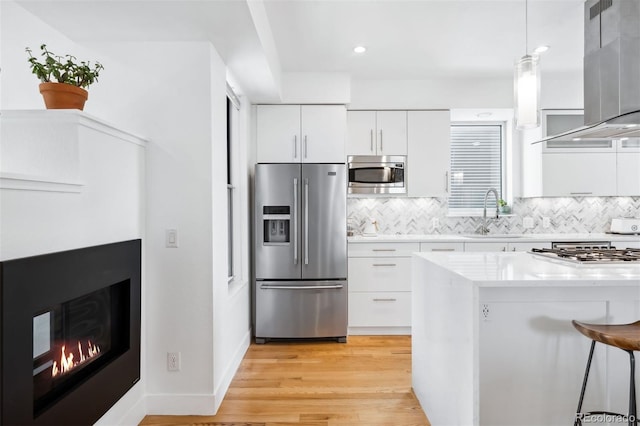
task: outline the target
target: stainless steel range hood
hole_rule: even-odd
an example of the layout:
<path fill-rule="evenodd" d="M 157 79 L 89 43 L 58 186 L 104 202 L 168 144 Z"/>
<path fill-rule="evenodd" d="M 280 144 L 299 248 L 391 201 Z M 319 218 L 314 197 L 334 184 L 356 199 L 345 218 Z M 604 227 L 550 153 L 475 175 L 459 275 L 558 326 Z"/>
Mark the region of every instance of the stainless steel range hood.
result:
<path fill-rule="evenodd" d="M 548 137 L 539 142 L 556 141 L 606 140 L 628 138 L 640 138 L 640 0 L 586 0 L 584 22 L 585 42 L 584 65 L 584 100 L 585 126 L 557 135 Z"/>
<path fill-rule="evenodd" d="M 605 140 L 629 138 L 640 138 L 640 111 L 630 112 L 594 125 L 583 126 L 573 130 L 556 135 L 548 137 L 536 143 L 550 141 L 570 141 L 593 140 Z"/>

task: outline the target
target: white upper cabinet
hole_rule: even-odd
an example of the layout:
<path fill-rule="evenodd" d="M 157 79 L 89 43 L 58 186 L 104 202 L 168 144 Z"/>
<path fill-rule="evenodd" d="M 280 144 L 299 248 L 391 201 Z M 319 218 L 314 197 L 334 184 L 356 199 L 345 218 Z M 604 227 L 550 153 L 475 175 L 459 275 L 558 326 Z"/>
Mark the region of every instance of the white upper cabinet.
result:
<path fill-rule="evenodd" d="M 524 138 L 522 165 L 522 197 L 581 196 L 640 196 L 640 140 L 631 138 L 626 140 L 589 139 L 575 140 L 568 138 L 564 140 L 552 140 L 542 143 L 531 145 L 531 141 L 539 140 L 543 137 L 561 133 L 581 125 L 583 118 L 581 110 L 543 110 L 542 134 L 531 133 Z"/>
<path fill-rule="evenodd" d="M 257 162 L 262 163 L 345 163 L 346 110 L 344 106 L 339 105 L 258 105 L 257 110 Z"/>
<path fill-rule="evenodd" d="M 378 142 L 377 147 L 378 148 L 377 155 L 407 155 L 407 111 L 377 111 L 376 118 Z"/>
<path fill-rule="evenodd" d="M 617 141 L 617 170 L 617 195 L 622 196 L 636 196 L 640 195 L 640 138 L 634 138 L 630 139 Z"/>
<path fill-rule="evenodd" d="M 305 105 L 301 106 L 302 128 L 302 161 L 309 163 L 344 163 L 346 159 L 345 150 L 346 124 L 346 110 L 344 106 L 340 105 Z"/>
<path fill-rule="evenodd" d="M 300 105 L 259 105 L 257 108 L 257 159 L 259 163 L 301 162 L 302 157 L 300 151 L 301 128 L 300 127 Z"/>
<path fill-rule="evenodd" d="M 415 197 L 441 197 L 448 195 L 449 185 L 448 181 L 450 162 L 450 111 L 408 111 L 408 135 L 407 178 L 408 196 Z"/>
<path fill-rule="evenodd" d="M 347 111 L 348 132 L 347 155 L 407 155 L 407 111 Z"/>
<path fill-rule="evenodd" d="M 611 153 L 568 152 L 562 153 L 543 154 L 542 171 L 542 188 L 544 196 L 610 196 L 616 194 L 616 153 Z"/>
<path fill-rule="evenodd" d="M 347 111 L 348 134 L 347 151 L 347 155 L 377 155 L 376 122 L 376 111 Z"/>

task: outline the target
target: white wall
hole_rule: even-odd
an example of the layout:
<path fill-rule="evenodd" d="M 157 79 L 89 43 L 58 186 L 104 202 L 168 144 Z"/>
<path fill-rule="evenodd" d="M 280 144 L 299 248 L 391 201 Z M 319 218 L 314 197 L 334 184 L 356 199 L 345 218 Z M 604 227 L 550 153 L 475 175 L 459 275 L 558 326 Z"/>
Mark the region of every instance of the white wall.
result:
<path fill-rule="evenodd" d="M 236 286 L 232 295 L 228 290 L 226 275 L 226 160 L 225 66 L 212 45 L 206 42 L 118 43 L 74 43 L 10 1 L 2 1 L 2 62 L 1 101 L 3 109 L 43 108 L 35 77 L 30 74 L 23 49 L 26 44 L 36 48 L 44 39 L 54 52 L 73 53 L 84 59 L 98 59 L 106 66 L 98 83 L 90 88 L 86 112 L 144 136 L 150 140 L 146 150 L 146 211 L 144 296 L 146 309 L 143 321 L 143 384 L 146 397 L 143 405 L 147 413 L 196 414 L 211 414 L 215 412 L 225 390 L 226 377 L 233 374 L 249 333 L 248 286 Z M 136 414 L 125 417 L 126 410 L 135 404 L 127 394 L 124 408 L 117 406 L 101 420 L 102 424 L 137 423 Z M 181 372 L 168 372 L 166 368 L 166 352 L 181 352 Z M 165 248 L 165 229 L 177 229 L 179 248 Z"/>
<path fill-rule="evenodd" d="M 513 108 L 513 77 L 485 78 L 422 80 L 351 80 L 351 100 L 348 109 L 439 109 L 462 108 Z M 582 108 L 583 101 L 582 75 L 545 75 L 544 70 L 541 75 L 541 108 Z"/>

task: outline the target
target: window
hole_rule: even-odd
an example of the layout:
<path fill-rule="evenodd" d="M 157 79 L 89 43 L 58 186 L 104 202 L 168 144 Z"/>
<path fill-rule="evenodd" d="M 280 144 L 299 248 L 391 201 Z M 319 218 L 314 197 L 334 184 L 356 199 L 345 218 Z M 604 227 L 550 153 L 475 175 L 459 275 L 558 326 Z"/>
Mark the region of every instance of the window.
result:
<path fill-rule="evenodd" d="M 232 148 L 233 130 L 233 119 L 232 119 L 234 107 L 230 98 L 227 96 L 227 148 L 226 152 L 227 178 L 227 206 L 228 228 L 228 276 L 229 280 L 232 280 L 234 275 L 234 225 L 233 221 L 234 203 L 234 189 L 232 176 L 233 174 Z"/>
<path fill-rule="evenodd" d="M 449 201 L 449 211 L 453 213 L 466 214 L 476 214 L 483 208 L 485 193 L 490 188 L 496 189 L 499 198 L 503 198 L 504 188 L 503 168 L 504 160 L 504 123 L 499 123 L 453 123 L 451 127 L 451 182 Z M 495 209 L 495 202 L 490 194 L 488 205 Z"/>
<path fill-rule="evenodd" d="M 242 282 L 247 279 L 248 273 L 246 266 L 247 262 L 246 258 L 247 248 L 248 205 L 247 194 L 248 177 L 242 172 L 246 170 L 242 166 L 244 159 L 245 152 L 240 131 L 242 118 L 240 108 L 240 102 L 231 88 L 227 86 L 227 136 L 226 145 L 227 187 L 227 217 L 228 223 L 227 234 L 227 253 L 228 257 L 227 270 L 228 281 L 231 285 L 235 281 Z"/>

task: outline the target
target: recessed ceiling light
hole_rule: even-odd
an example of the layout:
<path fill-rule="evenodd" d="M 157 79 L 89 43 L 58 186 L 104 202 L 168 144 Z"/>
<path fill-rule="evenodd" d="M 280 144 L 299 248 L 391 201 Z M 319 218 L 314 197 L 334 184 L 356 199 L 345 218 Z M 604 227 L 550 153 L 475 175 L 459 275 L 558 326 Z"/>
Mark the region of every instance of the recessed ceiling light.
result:
<path fill-rule="evenodd" d="M 352 50 L 356 53 L 363 53 L 367 51 L 366 47 L 362 46 L 357 46 Z"/>
<path fill-rule="evenodd" d="M 582 138 L 576 137 L 571 140 L 575 141 L 579 141 L 583 139 Z"/>
<path fill-rule="evenodd" d="M 540 45 L 534 49 L 534 53 L 536 54 L 540 54 L 545 52 L 549 50 L 550 46 L 546 45 Z"/>

